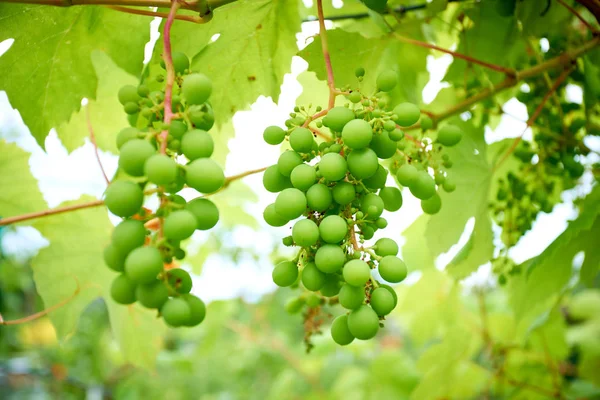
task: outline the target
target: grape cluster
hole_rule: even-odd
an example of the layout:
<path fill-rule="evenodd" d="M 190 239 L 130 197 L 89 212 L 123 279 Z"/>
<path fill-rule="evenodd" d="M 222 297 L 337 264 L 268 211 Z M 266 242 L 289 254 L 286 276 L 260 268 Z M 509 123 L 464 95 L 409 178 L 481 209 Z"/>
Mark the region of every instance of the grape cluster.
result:
<path fill-rule="evenodd" d="M 379 276 L 387 283 L 399 283 L 407 277 L 407 266 L 398 256 L 398 244 L 390 238 L 381 238 L 369 247 L 365 242 L 374 237 L 375 232 L 386 227 L 388 223 L 382 215 L 384 210 L 394 212 L 401 208 L 403 200 L 399 187 L 386 185 L 389 171 L 393 172 L 398 182 L 409 188 L 412 194 L 421 200 L 423 209 L 430 213 L 437 213 L 441 206 L 437 185 L 451 192 L 455 186 L 446 176 L 443 168 L 451 166 L 449 158 L 439 154 L 441 147 L 456 145 L 461 139 L 462 131 L 451 124 L 440 128 L 435 141 L 425 136 L 432 127 L 431 118 L 422 117 L 418 107 L 410 103 L 403 103 L 391 108 L 383 95 L 397 86 L 397 74 L 393 71 L 383 71 L 377 78 L 378 96 L 366 97 L 359 90 L 347 91 L 348 104 L 324 111 L 317 107 L 316 114 L 309 113 L 311 108 L 297 107 L 286 122 L 286 129 L 276 126 L 267 126 L 262 137 L 270 145 L 277 145 L 287 140 L 291 148 L 281 154 L 276 165 L 268 167 L 263 176 L 264 187 L 270 192 L 278 193 L 275 202 L 265 208 L 263 216 L 268 225 L 279 227 L 299 218 L 293 225 L 291 235 L 283 239 L 284 245 L 301 247 L 295 260 L 278 263 L 271 274 L 277 286 L 286 287 L 300 284 L 313 294 L 292 299 L 286 307 L 290 312 L 299 312 L 305 305 L 311 308 L 319 307 L 328 298 L 330 303 L 337 302 L 349 312 L 334 319 L 331 334 L 337 344 L 346 345 L 357 339 L 365 340 L 375 337 L 380 327 L 380 321 L 396 307 L 397 299 L 394 289 L 378 280 L 371 272 L 377 268 Z M 420 119 L 424 138 L 408 137 L 402 129 L 416 124 Z M 355 73 L 361 82 L 365 70 L 360 67 Z M 428 166 L 436 172 L 434 178 L 428 173 Z M 325 139 L 317 144 L 317 134 Z"/>
<path fill-rule="evenodd" d="M 163 124 L 165 97 L 164 89 L 150 92 L 148 85 L 163 86 L 164 79 L 160 74 L 154 82 L 149 80 L 137 87 L 129 85 L 121 88 L 117 94 L 125 112 L 136 117 L 131 120 L 135 126 L 126 128 L 118 133 L 116 140 L 120 153 L 119 167 L 128 177 L 111 182 L 105 193 L 105 203 L 110 212 L 124 219 L 113 230 L 111 243 L 104 249 L 104 259 L 109 268 L 119 273 L 111 287 L 112 298 L 119 304 L 131 304 L 137 301 L 145 307 L 158 310 L 169 326 L 195 326 L 203 321 L 206 311 L 205 304 L 197 297 L 191 294 L 192 279 L 186 271 L 175 267 L 173 261 L 186 257 L 180 242 L 190 237 L 197 230 L 209 230 L 219 221 L 219 212 L 215 204 L 208 199 L 199 197 L 188 202 L 177 193 L 186 185 L 204 194 L 216 192 L 226 183 L 223 169 L 211 158 L 215 143 L 207 131 L 214 125 L 214 116 L 208 100 L 212 90 L 211 81 L 201 73 L 190 73 L 188 57 L 182 53 L 172 53 L 176 75 L 172 99 L 173 119 L 168 126 Z M 161 201 L 158 209 L 153 212 L 143 208 L 144 196 L 149 193 L 156 193 Z M 182 155 L 189 161 L 185 165 L 178 162 Z"/>

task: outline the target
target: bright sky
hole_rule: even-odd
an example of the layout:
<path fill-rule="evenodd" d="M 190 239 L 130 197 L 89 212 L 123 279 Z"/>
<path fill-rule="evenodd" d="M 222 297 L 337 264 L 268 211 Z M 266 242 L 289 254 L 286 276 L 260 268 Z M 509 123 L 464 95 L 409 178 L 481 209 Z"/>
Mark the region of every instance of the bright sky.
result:
<path fill-rule="evenodd" d="M 22 121 L 18 112 L 12 109 L 4 92 L 0 92 L 0 137 L 32 153 L 30 164 L 32 173 L 39 182 L 40 188 L 50 207 L 55 207 L 63 201 L 77 199 L 84 193 L 100 197 L 106 187 L 89 142 L 69 155 L 53 130 L 46 140 L 46 153 L 39 147 Z M 262 209 L 276 197 L 262 188 L 261 174 L 245 178 L 246 183 L 257 191 L 260 201 L 250 209 L 263 226 L 258 233 L 243 227 L 234 229 L 231 235 L 232 245 L 253 250 L 262 256 L 259 263 L 246 257 L 236 265 L 216 254 L 207 259 L 201 276 L 195 277 L 194 292 L 207 301 L 241 296 L 249 300 L 255 300 L 262 294 L 276 289 L 270 278 L 272 266 L 267 254 L 273 243 L 280 243 L 281 238 L 288 234 L 289 227 L 273 228 L 262 222 Z M 285 76 L 278 106 L 269 98 L 260 97 L 248 111 L 238 112 L 233 119 L 236 135 L 229 143 L 230 152 L 226 165 L 226 174 L 230 175 L 276 163 L 280 151 L 279 147 L 267 145 L 262 139 L 262 132 L 267 125 L 278 124 L 282 126 L 302 89 L 295 77 L 308 67 L 302 59 L 294 56 L 291 73 Z M 574 209 L 569 202 L 556 207 L 552 215 L 541 214 L 533 229 L 512 251 L 512 255 L 518 263 L 538 254 L 565 229 L 567 220 L 576 216 Z M 403 243 L 399 234 L 421 214 L 420 203 L 405 190 L 403 208 L 395 213 L 384 212 L 390 224 L 383 232 L 379 231 L 374 240 L 384 235 Z M 3 251 L 16 256 L 31 255 L 48 242 L 32 228 L 21 227 L 4 235 Z M 511 117 L 505 115 L 496 131 L 486 131 L 486 139 L 490 142 L 520 135 L 525 127 L 527 112 L 525 106 L 513 99 L 504 107 Z M 428 56 L 428 68 L 432 78 L 423 92 L 424 103 L 429 103 L 443 86 L 441 80 L 451 60 L 449 54 L 437 59 Z M 466 241 L 473 227 L 472 219 L 467 225 L 460 242 L 436 261 L 441 269 L 458 251 Z M 493 282 L 488 264 L 468 279 L 468 285 Z M 318 23 L 303 23 L 302 31 L 298 36 L 298 47 L 304 47 L 307 38 L 318 32 Z M 110 177 L 117 168 L 117 156 L 107 153 L 101 153 L 102 162 Z M 13 44 L 10 39 L 0 43 L 0 56 Z M 196 246 L 206 239 L 206 235 L 199 232 L 194 237 Z M 417 281 L 419 272 L 409 275 L 408 283 Z M 152 39 L 157 40 L 157 24 L 153 23 Z M 581 97 L 580 91 L 571 90 L 574 100 Z M 146 48 L 147 60 L 152 49 L 151 43 Z"/>

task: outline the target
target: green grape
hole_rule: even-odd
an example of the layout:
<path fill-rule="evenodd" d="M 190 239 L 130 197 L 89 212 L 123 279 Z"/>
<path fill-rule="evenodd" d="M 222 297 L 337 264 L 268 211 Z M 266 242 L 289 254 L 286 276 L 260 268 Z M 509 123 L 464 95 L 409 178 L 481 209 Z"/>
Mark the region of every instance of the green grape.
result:
<path fill-rule="evenodd" d="M 190 292 L 192 288 L 192 279 L 189 273 L 182 269 L 178 268 L 174 268 L 167 271 L 166 276 L 169 286 L 179 294 L 186 294 Z"/>
<path fill-rule="evenodd" d="M 318 166 L 319 171 L 324 178 L 330 181 L 338 181 L 344 178 L 348 169 L 347 163 L 343 156 L 339 154 L 335 153 L 327 153 L 321 157 Z"/>
<path fill-rule="evenodd" d="M 306 299 L 306 303 L 309 307 L 313 308 L 317 307 L 321 305 L 321 298 L 318 294 L 314 293 L 310 293 L 307 297 Z"/>
<path fill-rule="evenodd" d="M 210 130 L 213 126 L 215 121 L 214 116 L 214 112 L 210 104 L 207 103 L 202 105 L 193 105 L 189 107 L 188 115 L 190 120 L 196 128 L 206 131 Z"/>
<path fill-rule="evenodd" d="M 301 191 L 305 192 L 312 187 L 317 179 L 317 173 L 315 168 L 307 164 L 300 164 L 293 169 L 290 175 L 290 180 L 293 186 Z"/>
<path fill-rule="evenodd" d="M 138 135 L 139 132 L 137 128 L 132 127 L 128 127 L 123 129 L 118 133 L 116 140 L 116 144 L 118 149 L 120 150 L 125 143 L 133 139 L 137 139 Z"/>
<path fill-rule="evenodd" d="M 150 92 L 149 88 L 145 85 L 144 84 L 140 84 L 137 89 L 137 93 L 139 96 L 144 98 L 148 96 Z"/>
<path fill-rule="evenodd" d="M 367 147 L 373 138 L 373 132 L 371 126 L 367 121 L 360 119 L 353 119 L 344 126 L 342 130 L 342 137 L 344 144 L 353 149 L 361 149 Z"/>
<path fill-rule="evenodd" d="M 263 185 L 267 191 L 273 193 L 277 193 L 287 188 L 291 188 L 292 186 L 290 178 L 285 176 L 280 173 L 277 165 L 272 165 L 266 169 L 263 175 Z"/>
<path fill-rule="evenodd" d="M 360 93 L 355 91 L 348 95 L 348 100 L 355 104 L 359 103 L 362 99 L 362 97 Z"/>
<path fill-rule="evenodd" d="M 321 271 L 325 273 L 333 273 L 339 271 L 343 266 L 346 260 L 346 256 L 343 250 L 340 246 L 331 244 L 325 244 L 318 249 L 315 255 L 315 264 L 317 268 Z"/>
<path fill-rule="evenodd" d="M 191 74 L 184 77 L 181 89 L 181 93 L 186 100 L 188 104 L 199 105 L 205 103 L 212 91 L 212 84 L 209 78 L 203 74 L 195 73 L 196 74 Z"/>
<path fill-rule="evenodd" d="M 356 191 L 354 185 L 348 182 L 338 182 L 334 187 L 332 191 L 334 201 L 341 205 L 346 205 L 351 203 L 355 199 L 356 195 Z"/>
<path fill-rule="evenodd" d="M 366 149 L 354 150 L 348 155 L 347 159 L 349 172 L 357 179 L 365 179 L 374 175 L 377 171 L 379 164 L 377 156 L 374 151 L 368 148 L 364 148 Z"/>
<path fill-rule="evenodd" d="M 404 132 L 400 129 L 395 128 L 394 130 L 389 132 L 389 138 L 392 140 L 397 142 L 403 139 L 405 135 L 404 136 Z"/>
<path fill-rule="evenodd" d="M 172 52 L 172 61 L 175 73 L 178 74 L 184 74 L 185 70 L 189 69 L 189 60 L 186 54 L 181 52 Z M 166 65 L 164 60 L 161 60 L 160 64 L 163 69 L 166 69 Z"/>
<path fill-rule="evenodd" d="M 193 161 L 187 165 L 186 178 L 187 185 L 204 194 L 217 192 L 225 183 L 225 177 L 222 169 L 214 160 L 207 158 L 201 158 Z"/>
<path fill-rule="evenodd" d="M 331 109 L 327 114 L 328 127 L 333 131 L 337 132 L 341 132 L 346 124 L 354 119 L 355 115 L 353 111 L 346 107 L 339 106 Z"/>
<path fill-rule="evenodd" d="M 298 246 L 305 247 L 309 247 L 315 245 L 319 238 L 319 228 L 315 222 L 311 220 L 307 219 L 303 219 L 296 222 L 293 227 L 292 232 L 292 236 L 294 241 Z"/>
<path fill-rule="evenodd" d="M 118 303 L 124 305 L 128 304 L 132 304 L 136 301 L 135 290 L 136 292 L 136 287 L 135 283 L 130 280 L 125 274 L 121 274 L 114 279 L 111 285 L 110 293 L 113 300 Z"/>
<path fill-rule="evenodd" d="M 332 143 L 331 145 L 330 143 L 329 149 L 331 153 L 340 153 L 342 150 L 342 145 L 338 143 Z"/>
<path fill-rule="evenodd" d="M 164 92 L 160 91 L 154 91 L 149 94 L 149 99 L 154 101 L 156 103 L 160 103 L 164 101 Z"/>
<path fill-rule="evenodd" d="M 346 236 L 348 232 L 348 225 L 345 219 L 337 215 L 331 215 L 324 218 L 321 222 L 318 228 L 321 237 L 323 241 L 327 243 L 336 244 L 342 241 Z"/>
<path fill-rule="evenodd" d="M 168 239 L 179 241 L 189 238 L 197 228 L 198 223 L 195 216 L 192 212 L 185 210 L 179 210 L 172 212 L 164 219 L 163 228 L 164 236 Z"/>
<path fill-rule="evenodd" d="M 119 89 L 118 93 L 118 97 L 120 104 L 124 105 L 131 102 L 136 103 L 141 100 L 140 96 L 138 95 L 137 88 L 132 85 L 125 85 Z"/>
<path fill-rule="evenodd" d="M 375 222 L 376 227 L 379 229 L 383 229 L 387 227 L 388 226 L 388 222 L 386 219 L 379 217 Z"/>
<path fill-rule="evenodd" d="M 206 306 L 204 302 L 199 298 L 190 294 L 186 294 L 181 297 L 187 302 L 187 303 L 190 308 L 190 318 L 183 325 L 190 327 L 199 325 L 205 319 L 206 313 Z"/>
<path fill-rule="evenodd" d="M 380 284 L 379 286 L 380 288 L 384 288 L 389 291 L 392 295 L 394 301 L 393 306 L 393 308 L 397 307 L 398 299 L 396 292 L 391 286 L 384 284 Z"/>
<path fill-rule="evenodd" d="M 444 125 L 439 129 L 438 134 L 437 141 L 444 146 L 450 147 L 455 145 L 459 143 L 461 139 L 463 134 L 461 129 L 454 125 Z"/>
<path fill-rule="evenodd" d="M 353 286 L 346 283 L 341 287 L 339 295 L 339 301 L 341 306 L 347 309 L 353 310 L 359 308 L 363 303 L 365 299 L 365 291 L 363 286 Z"/>
<path fill-rule="evenodd" d="M 379 288 L 375 289 L 371 294 L 370 304 L 373 310 L 380 316 L 384 316 L 390 313 L 395 307 L 395 303 L 394 298 L 390 291 L 385 288 Z"/>
<path fill-rule="evenodd" d="M 395 283 L 400 282 L 406 278 L 407 274 L 407 268 L 404 262 L 398 257 L 389 255 L 390 256 L 384 256 L 379 262 L 378 269 L 380 274 L 382 278 L 388 282 Z"/>
<path fill-rule="evenodd" d="M 288 188 L 279 193 L 274 204 L 276 213 L 291 221 L 297 218 L 306 211 L 307 203 L 306 197 L 304 193 L 298 189 L 294 188 Z"/>
<path fill-rule="evenodd" d="M 183 122 L 178 120 L 173 120 L 175 121 L 172 121 L 169 127 L 169 135 L 176 139 L 181 139 L 188 130 L 188 129 L 187 125 Z"/>
<path fill-rule="evenodd" d="M 441 210 L 441 200 L 440 196 L 436 193 L 430 198 L 426 200 L 421 200 L 421 207 L 424 212 L 431 215 L 436 214 Z"/>
<path fill-rule="evenodd" d="M 364 285 L 371 277 L 369 265 L 365 262 L 358 259 L 354 259 L 347 262 L 343 267 L 343 277 L 347 284 L 357 287 L 363 287 Z"/>
<path fill-rule="evenodd" d="M 341 315 L 336 318 L 333 322 L 331 328 L 331 335 L 333 340 L 339 345 L 344 346 L 350 344 L 355 338 L 348 328 L 348 315 Z"/>
<path fill-rule="evenodd" d="M 280 227 L 285 225 L 290 221 L 278 214 L 275 210 L 275 204 L 271 204 L 264 208 L 263 217 L 266 223 L 271 226 L 276 227 Z"/>
<path fill-rule="evenodd" d="M 177 169 L 177 163 L 169 157 L 163 154 L 154 154 L 146 160 L 144 167 L 144 171 L 150 182 L 160 186 L 171 184 L 176 180 L 178 172 Z"/>
<path fill-rule="evenodd" d="M 359 67 L 355 69 L 355 76 L 358 78 L 363 77 L 365 74 L 365 69 L 363 67 Z"/>
<path fill-rule="evenodd" d="M 132 176 L 144 176 L 144 167 L 146 160 L 156 152 L 156 149 L 148 141 L 141 139 L 132 139 L 123 144 L 120 150 L 119 165 L 126 173 Z"/>
<path fill-rule="evenodd" d="M 411 184 L 409 188 L 412 194 L 416 197 L 422 200 L 425 200 L 430 198 L 436 194 L 436 188 L 435 183 L 433 179 L 426 171 L 419 171 L 416 178 Z"/>
<path fill-rule="evenodd" d="M 146 238 L 146 229 L 143 222 L 136 220 L 124 220 L 115 227 L 112 234 L 112 244 L 119 253 L 123 255 L 127 255 L 135 248 L 143 246 Z"/>
<path fill-rule="evenodd" d="M 137 213 L 142 206 L 144 197 L 142 189 L 136 184 L 132 182 L 119 180 L 111 183 L 108 187 L 105 193 L 105 204 L 111 213 L 121 217 L 129 217 Z"/>
<path fill-rule="evenodd" d="M 290 135 L 289 138 L 290 145 L 295 152 L 302 153 L 309 153 L 313 147 L 314 139 L 312 132 L 306 128 L 300 127 L 293 130 Z"/>
<path fill-rule="evenodd" d="M 421 118 L 420 128 L 424 131 L 431 129 L 433 126 L 433 120 L 428 115 L 424 115 Z"/>
<path fill-rule="evenodd" d="M 301 280 L 306 289 L 313 291 L 318 291 L 324 286 L 325 282 L 325 274 L 321 270 L 317 269 L 316 264 L 311 262 L 305 265 L 302 271 L 301 276 Z"/>
<path fill-rule="evenodd" d="M 105 263 L 108 267 L 114 271 L 118 272 L 122 272 L 124 269 L 125 256 L 119 251 L 115 245 L 112 243 L 105 247 L 103 254 L 103 258 Z"/>
<path fill-rule="evenodd" d="M 272 276 L 273 282 L 277 285 L 281 287 L 285 287 L 290 286 L 296 282 L 298 275 L 298 269 L 296 263 L 288 261 L 279 263 L 272 272 Z"/>
<path fill-rule="evenodd" d="M 409 164 L 404 164 L 397 170 L 396 177 L 399 183 L 404 186 L 409 186 L 414 183 L 418 176 L 418 171 L 413 165 Z"/>
<path fill-rule="evenodd" d="M 177 176 L 175 182 L 165 186 L 164 188 L 166 192 L 172 194 L 176 193 L 180 191 L 184 188 L 185 184 L 185 172 L 183 168 L 177 168 Z"/>
<path fill-rule="evenodd" d="M 394 212 L 400 209 L 403 203 L 402 193 L 398 188 L 394 187 L 384 187 L 379 191 L 379 195 L 384 203 L 384 208 L 388 211 Z"/>
<path fill-rule="evenodd" d="M 134 282 L 140 284 L 150 283 L 155 280 L 157 276 L 163 269 L 163 261 L 160 251 L 154 247 L 138 247 L 131 252 L 127 257 L 125 261 L 125 271 L 128 277 Z"/>
<path fill-rule="evenodd" d="M 278 126 L 269 126 L 264 130 L 263 134 L 263 138 L 265 142 L 271 145 L 277 145 L 283 142 L 287 132 Z"/>
<path fill-rule="evenodd" d="M 286 177 L 290 177 L 291 173 L 295 167 L 303 163 L 302 157 L 294 151 L 289 150 L 282 153 L 279 157 L 278 161 L 277 166 L 279 170 L 280 174 Z"/>
<path fill-rule="evenodd" d="M 373 193 L 369 193 L 361 199 L 361 210 L 369 220 L 375 220 L 380 217 L 384 209 L 384 203 L 383 199 L 379 196 Z"/>
<path fill-rule="evenodd" d="M 419 108 L 415 105 L 411 103 L 401 103 L 394 108 L 393 113 L 397 116 L 396 123 L 403 127 L 407 127 L 411 126 L 415 124 L 419 121 L 420 117 L 420 112 Z"/>
<path fill-rule="evenodd" d="M 126 114 L 132 115 L 138 113 L 140 110 L 140 108 L 138 104 L 133 102 L 129 102 L 125 104 L 123 109 Z"/>
<path fill-rule="evenodd" d="M 313 184 L 308 190 L 306 194 L 307 202 L 309 208 L 315 211 L 322 212 L 329 208 L 332 202 L 332 194 L 330 189 L 326 185 L 322 184 Z"/>
<path fill-rule="evenodd" d="M 285 310 L 290 314 L 295 314 L 301 311 L 302 308 L 305 304 L 305 299 L 302 297 L 296 297 L 288 300 L 285 305 Z"/>
<path fill-rule="evenodd" d="M 320 290 L 322 296 L 327 297 L 332 297 L 338 295 L 342 284 L 341 280 L 337 274 L 326 274 L 325 279 L 325 283 Z"/>
<path fill-rule="evenodd" d="M 173 327 L 177 327 L 185 325 L 190 321 L 191 317 L 191 308 L 187 302 L 182 298 L 171 298 L 165 303 L 161 309 L 161 313 L 164 320 L 169 326 Z"/>
<path fill-rule="evenodd" d="M 219 219 L 219 211 L 216 205 L 208 199 L 202 198 L 195 198 L 185 205 L 185 208 L 194 215 L 197 223 L 196 229 L 201 230 L 208 230 L 214 227 L 217 223 Z"/>
<path fill-rule="evenodd" d="M 364 239 L 369 240 L 374 236 L 374 230 L 371 226 L 365 225 L 364 224 L 361 228 L 361 233 L 364 238 Z"/>
<path fill-rule="evenodd" d="M 373 309 L 365 304 L 352 312 L 348 315 L 348 328 L 352 335 L 361 340 L 367 340 L 373 338 L 377 333 L 379 329 L 379 318 Z"/>
<path fill-rule="evenodd" d="M 388 120 L 384 122 L 383 127 L 388 133 L 393 131 L 396 129 L 396 125 L 394 121 L 390 120 Z"/>
<path fill-rule="evenodd" d="M 290 247 L 294 245 L 294 242 L 292 236 L 290 235 L 291 236 L 284 237 L 282 240 L 282 244 L 287 247 Z"/>
<path fill-rule="evenodd" d="M 369 147 L 374 150 L 377 155 L 380 159 L 388 159 L 392 157 L 396 154 L 397 147 L 397 143 L 390 138 L 388 132 L 382 131 L 380 134 L 374 135 Z"/>
<path fill-rule="evenodd" d="M 212 136 L 203 130 L 193 129 L 184 134 L 181 140 L 181 149 L 183 154 L 191 161 L 201 158 L 208 158 L 213 154 L 214 148 L 214 142 Z"/>
<path fill-rule="evenodd" d="M 395 256 L 398 254 L 399 248 L 397 244 L 394 240 L 387 238 L 382 238 L 377 240 L 374 247 L 376 254 L 380 256 Z"/>
<path fill-rule="evenodd" d="M 384 187 L 387 179 L 387 171 L 383 166 L 379 165 L 375 174 L 367 179 L 363 179 L 363 183 L 367 188 L 372 189 L 378 189 Z"/>
<path fill-rule="evenodd" d="M 437 186 L 438 185 L 442 185 L 444 182 L 446 178 L 442 171 L 436 171 L 434 174 L 434 180 Z"/>
<path fill-rule="evenodd" d="M 451 180 L 447 177 L 443 183 L 442 186 L 443 190 L 449 193 L 453 192 L 456 188 L 456 184 Z"/>
<path fill-rule="evenodd" d="M 156 280 L 156 281 L 143 285 L 138 285 L 135 292 L 135 295 L 137 299 L 144 307 L 152 309 L 158 309 L 162 307 L 164 303 L 168 300 L 168 290 L 162 281 Z"/>
<path fill-rule="evenodd" d="M 388 92 L 392 90 L 396 86 L 398 81 L 396 72 L 392 70 L 383 70 L 377 77 L 376 82 L 378 89 L 384 92 Z M 365 3 L 368 2 L 375 2 L 375 0 L 366 0 Z"/>

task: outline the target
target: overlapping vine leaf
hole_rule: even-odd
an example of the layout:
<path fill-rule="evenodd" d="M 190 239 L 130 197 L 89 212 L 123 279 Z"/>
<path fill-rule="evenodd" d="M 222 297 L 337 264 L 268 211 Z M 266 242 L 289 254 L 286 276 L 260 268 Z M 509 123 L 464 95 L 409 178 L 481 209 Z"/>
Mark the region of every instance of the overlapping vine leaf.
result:
<path fill-rule="evenodd" d="M 18 109 L 39 144 L 43 146 L 45 138 L 51 129 L 70 119 L 72 113 L 80 109 L 82 97 L 96 98 L 97 77 L 90 56 L 92 51 L 98 49 L 104 51 L 121 67 L 131 74 L 137 74 L 141 71 L 144 45 L 149 39 L 149 22 L 147 17 L 122 13 L 98 6 L 74 7 L 67 8 L 1 3 L 0 8 L 0 42 L 13 37 L 14 41 L 11 47 L 0 59 L 0 89 L 6 91 L 12 106 Z"/>
<path fill-rule="evenodd" d="M 117 149 L 115 139 L 118 132 L 129 125 L 122 106 L 119 102 L 117 96 L 118 90 L 124 85 L 130 84 L 135 85 L 138 81 L 135 77 L 118 67 L 112 59 L 105 53 L 101 51 L 92 51 L 91 58 L 98 81 L 95 101 L 89 98 L 88 105 L 72 115 L 69 121 L 64 123 L 57 127 L 57 132 L 62 143 L 70 152 L 84 144 L 86 138 L 90 137 L 87 118 L 87 113 L 89 108 L 89 119 L 95 135 L 97 145 L 100 149 L 117 153 Z"/>
<path fill-rule="evenodd" d="M 297 52 L 296 33 L 300 31 L 300 19 L 298 11 L 298 0 L 240 0 L 219 8 L 210 24 L 201 25 L 186 23 L 175 23 L 171 32 L 171 40 L 174 45 L 174 50 L 183 52 L 192 58 L 191 68 L 207 75 L 211 80 L 214 88 L 211 98 L 217 124 L 225 123 L 236 111 L 244 109 L 261 95 L 273 97 L 274 102 L 278 100 L 284 75 L 290 71 L 292 56 Z M 158 41 L 153 61 L 157 63 L 162 51 L 162 42 Z"/>
<path fill-rule="evenodd" d="M 47 206 L 38 187 L 36 180 L 29 171 L 29 162 L 30 154 L 21 149 L 15 143 L 8 143 L 0 139 L 0 175 L 2 178 L 2 189 L 0 192 L 0 218 L 18 215 L 26 213 L 44 210 Z"/>
<path fill-rule="evenodd" d="M 50 313 L 50 317 L 55 327 L 59 338 L 64 339 L 74 332 L 80 316 L 84 309 L 94 300 L 100 297 L 107 303 L 110 313 L 111 324 L 127 361 L 138 365 L 147 366 L 152 365 L 159 349 L 159 340 L 163 327 L 162 323 L 149 311 L 137 306 L 124 307 L 116 304 L 110 297 L 110 285 L 116 274 L 105 266 L 103 260 L 103 247 L 109 241 L 112 228 L 106 209 L 101 207 L 54 215 L 36 221 L 33 225 L 50 243 L 48 247 L 42 249 L 32 261 L 32 267 L 38 292 L 47 308 L 70 299 L 66 304 Z M 67 202 L 61 205 L 66 206 L 93 200 L 87 195 L 74 202 Z M 139 340 L 140 335 L 144 335 L 144 341 Z"/>

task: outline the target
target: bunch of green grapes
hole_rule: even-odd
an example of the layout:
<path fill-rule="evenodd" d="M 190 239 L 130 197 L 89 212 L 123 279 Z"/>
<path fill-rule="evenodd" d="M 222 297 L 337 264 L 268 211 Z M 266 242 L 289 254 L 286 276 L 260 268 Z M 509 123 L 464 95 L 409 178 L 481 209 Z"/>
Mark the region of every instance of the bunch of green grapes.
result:
<path fill-rule="evenodd" d="M 168 127 L 162 123 L 165 97 L 164 90 L 148 91 L 148 85 L 164 86 L 161 76 L 155 81 L 147 81 L 137 87 L 128 85 L 119 90 L 118 97 L 126 112 L 135 116 L 134 126 L 123 129 L 117 136 L 116 141 L 120 152 L 119 167 L 128 177 L 111 182 L 105 193 L 105 203 L 110 212 L 124 219 L 113 231 L 111 243 L 105 248 L 104 259 L 109 268 L 119 273 L 111 287 L 112 298 L 119 304 L 131 304 L 137 301 L 145 307 L 158 310 L 168 326 L 195 326 L 203 321 L 207 309 L 201 299 L 191 294 L 192 280 L 187 272 L 172 265 L 174 259 L 181 260 L 186 256 L 180 242 L 190 237 L 196 230 L 209 230 L 219 221 L 219 212 L 215 204 L 208 199 L 199 197 L 188 202 L 177 193 L 186 185 L 206 195 L 218 191 L 225 183 L 224 171 L 211 157 L 215 144 L 208 131 L 215 122 L 208 100 L 212 90 L 211 81 L 203 74 L 189 72 L 189 60 L 184 53 L 172 53 L 176 75 L 172 103 L 174 116 Z M 158 194 L 161 203 L 154 213 L 143 208 L 145 191 Z M 182 155 L 189 161 L 185 164 L 178 163 Z"/>
<path fill-rule="evenodd" d="M 355 339 L 365 340 L 375 337 L 382 321 L 397 305 L 396 292 L 386 283 L 399 283 L 406 278 L 409 269 L 398 256 L 398 244 L 390 238 L 381 238 L 371 245 L 366 244 L 378 230 L 386 228 L 388 222 L 383 216 L 384 211 L 394 212 L 400 210 L 403 200 L 400 188 L 386 185 L 389 171 L 393 171 L 398 182 L 410 188 L 411 193 L 422 201 L 423 210 L 432 214 L 440 210 L 441 202 L 437 192 L 439 186 L 451 192 L 454 188 L 442 171 L 443 165 L 449 166 L 449 160 L 440 155 L 441 147 L 457 145 L 463 135 L 459 128 L 449 125 L 440 128 L 436 140 L 408 138 L 402 129 L 413 126 L 420 120 L 425 132 L 431 128 L 431 119 L 422 118 L 418 106 L 404 102 L 391 109 L 381 96 L 366 97 L 359 91 L 352 91 L 347 96 L 349 103 L 324 112 L 317 107 L 317 119 L 304 108 L 297 107 L 286 122 L 286 129 L 276 126 L 266 127 L 263 137 L 268 144 L 277 145 L 287 140 L 292 148 L 281 154 L 276 165 L 268 167 L 263 176 L 263 184 L 269 192 L 278 193 L 275 201 L 264 209 L 264 219 L 270 226 L 281 227 L 295 220 L 291 236 L 284 238 L 284 244 L 301 248 L 294 260 L 279 263 L 273 270 L 272 277 L 277 286 L 286 287 L 300 284 L 313 294 L 292 299 L 287 307 L 290 312 L 298 312 L 305 306 L 314 309 L 326 301 L 337 302 L 349 312 L 334 319 L 331 331 L 334 342 L 345 346 Z M 391 90 L 397 85 L 396 72 L 385 71 L 377 77 L 378 95 Z M 315 131 L 327 139 L 317 143 Z M 437 172 L 434 177 L 428 173 L 429 166 Z M 356 75 L 361 78 L 365 71 L 359 68 Z M 376 278 L 375 269 L 382 280 Z"/>

